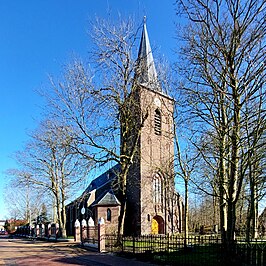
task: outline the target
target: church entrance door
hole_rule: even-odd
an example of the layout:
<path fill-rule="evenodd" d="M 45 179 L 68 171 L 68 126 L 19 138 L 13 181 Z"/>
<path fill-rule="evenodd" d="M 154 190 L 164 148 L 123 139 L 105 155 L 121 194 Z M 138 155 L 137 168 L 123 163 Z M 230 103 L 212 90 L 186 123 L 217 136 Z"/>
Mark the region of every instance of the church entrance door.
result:
<path fill-rule="evenodd" d="M 164 234 L 164 221 L 162 217 L 158 215 L 157 215 L 153 217 L 152 222 L 152 234 Z"/>

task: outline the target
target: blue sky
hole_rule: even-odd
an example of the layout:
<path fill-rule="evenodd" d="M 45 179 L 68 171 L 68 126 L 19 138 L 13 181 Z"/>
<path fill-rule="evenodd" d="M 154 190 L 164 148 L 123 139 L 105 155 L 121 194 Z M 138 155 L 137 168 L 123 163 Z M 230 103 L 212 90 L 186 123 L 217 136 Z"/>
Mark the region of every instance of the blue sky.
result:
<path fill-rule="evenodd" d="M 22 149 L 24 144 L 27 140 L 27 131 L 36 128 L 38 117 L 41 112 L 42 98 L 35 92 L 48 84 L 48 74 L 55 76 L 59 75 L 63 64 L 69 61 L 73 53 L 84 57 L 89 49 L 89 39 L 87 32 L 89 22 L 96 16 L 105 17 L 109 9 L 114 17 L 119 12 L 123 16 L 134 15 L 137 22 L 141 23 L 143 16 L 147 15 L 147 25 L 151 44 L 159 48 L 160 53 L 165 55 L 171 62 L 175 55 L 173 51 L 176 45 L 174 20 L 176 20 L 174 5 L 175 0 L 99 0 L 95 1 L 91 0 L 0 0 L 0 107 L 1 128 L 0 133 L 0 220 L 9 217 L 4 204 L 4 188 L 7 181 L 5 171 L 16 166 L 12 156 L 15 151 Z"/>

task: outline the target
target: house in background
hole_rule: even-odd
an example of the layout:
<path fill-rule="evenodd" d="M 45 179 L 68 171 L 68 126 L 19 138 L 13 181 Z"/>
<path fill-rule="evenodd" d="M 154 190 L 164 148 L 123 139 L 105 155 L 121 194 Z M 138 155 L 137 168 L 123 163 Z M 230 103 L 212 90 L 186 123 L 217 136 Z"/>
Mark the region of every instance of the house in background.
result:
<path fill-rule="evenodd" d="M 140 132 L 140 139 L 138 143 L 136 155 L 133 164 L 130 168 L 127 178 L 127 209 L 124 227 L 124 234 L 128 235 L 159 234 L 163 234 L 181 232 L 183 227 L 183 203 L 179 194 L 175 191 L 174 176 L 174 140 L 173 123 L 174 101 L 171 97 L 163 93 L 158 80 L 145 22 L 144 22 L 136 70 L 136 75 L 138 83 L 138 88 L 135 94 L 136 101 L 133 108 L 136 130 L 131 134 L 137 134 L 142 120 L 142 114 L 146 112 L 148 115 Z M 91 217 L 96 223 L 101 216 L 105 219 L 107 233 L 113 233 L 117 230 L 120 207 L 119 192 L 115 189 L 120 171 L 120 166 L 116 165 L 104 173 L 91 182 L 87 189 L 83 192 L 81 196 L 66 206 L 67 220 L 67 235 L 74 235 L 74 224 L 76 220 L 88 219 Z"/>
<path fill-rule="evenodd" d="M 0 233 L 1 231 L 5 231 L 4 225 L 5 227 L 6 220 L 0 220 Z"/>

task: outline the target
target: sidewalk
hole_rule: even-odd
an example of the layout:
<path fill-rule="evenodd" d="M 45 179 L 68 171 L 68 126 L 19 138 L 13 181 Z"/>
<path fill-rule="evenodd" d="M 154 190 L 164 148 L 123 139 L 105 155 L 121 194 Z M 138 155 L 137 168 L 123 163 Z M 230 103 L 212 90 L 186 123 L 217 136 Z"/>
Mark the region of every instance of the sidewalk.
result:
<path fill-rule="evenodd" d="M 137 260 L 133 258 L 127 258 L 116 255 L 113 253 L 106 252 L 100 253 L 96 251 L 96 249 L 84 247 L 76 243 L 72 242 L 73 243 L 68 243 L 68 246 L 75 250 L 78 255 L 74 257 L 73 257 L 71 261 L 67 260 L 68 263 L 76 263 L 79 265 L 100 266 L 134 266 L 150 266 L 157 265 L 147 262 L 142 262 Z M 56 243 L 60 246 L 63 246 L 67 244 L 63 242 L 59 242 L 61 243 Z M 85 264 L 80 264 L 83 263 Z"/>
<path fill-rule="evenodd" d="M 146 262 L 142 262 L 135 259 L 126 258 L 118 256 L 112 253 L 99 253 L 95 251 L 86 249 L 74 242 L 55 242 L 25 239 L 21 238 L 13 238 L 0 239 L 0 265 L 13 266 L 17 265 L 24 266 L 59 266 L 68 265 L 77 266 L 81 265 L 96 266 L 148 266 L 156 265 Z"/>
<path fill-rule="evenodd" d="M 127 265 L 125 266 L 151 266 L 156 264 L 147 263 L 135 260 L 136 259 L 129 259 L 114 255 L 110 254 L 100 253 L 97 253 L 93 254 L 85 255 L 85 256 L 81 258 L 80 256 L 78 259 L 78 261 L 84 261 L 86 264 L 83 265 L 98 266 L 118 266 L 122 265 L 121 266 Z"/>
<path fill-rule="evenodd" d="M 125 266 L 123 265 L 130 266 L 148 266 L 157 265 L 147 262 L 142 262 L 137 260 L 133 258 L 127 258 L 120 256 L 117 255 L 113 253 L 106 252 L 100 253 L 96 251 L 96 249 L 91 248 L 87 248 L 80 245 L 76 245 L 72 243 L 75 250 L 81 254 L 77 257 L 77 260 L 81 262 L 82 260 L 85 264 L 83 265 L 98 266 L 108 266 L 106 265 L 115 266 Z"/>

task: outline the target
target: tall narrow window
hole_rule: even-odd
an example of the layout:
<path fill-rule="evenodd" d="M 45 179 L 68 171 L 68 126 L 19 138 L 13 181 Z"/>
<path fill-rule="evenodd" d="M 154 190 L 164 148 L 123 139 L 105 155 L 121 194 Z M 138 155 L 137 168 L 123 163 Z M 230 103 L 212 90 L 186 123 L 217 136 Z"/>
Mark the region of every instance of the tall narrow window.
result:
<path fill-rule="evenodd" d="M 162 181 L 159 175 L 158 174 L 154 176 L 153 183 L 153 197 L 154 203 L 158 204 L 162 203 Z"/>
<path fill-rule="evenodd" d="M 111 221 L 111 211 L 108 207 L 107 212 L 107 221 Z"/>
<path fill-rule="evenodd" d="M 157 135 L 161 135 L 161 113 L 159 109 L 157 109 L 155 110 L 154 119 L 154 124 L 155 134 Z"/>

